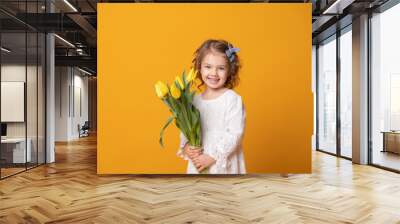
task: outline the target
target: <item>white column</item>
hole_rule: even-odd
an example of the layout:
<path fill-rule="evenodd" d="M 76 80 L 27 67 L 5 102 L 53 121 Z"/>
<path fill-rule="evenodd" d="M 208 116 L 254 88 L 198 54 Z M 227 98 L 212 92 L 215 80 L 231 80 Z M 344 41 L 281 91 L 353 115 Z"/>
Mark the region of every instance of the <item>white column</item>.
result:
<path fill-rule="evenodd" d="M 55 45 L 54 34 L 50 33 L 46 35 L 46 97 L 46 163 L 50 163 L 55 162 L 55 147 L 54 143 L 55 127 Z M 46 12 L 54 12 L 54 5 L 50 1 L 46 1 Z"/>
<path fill-rule="evenodd" d="M 50 33 L 46 37 L 46 50 L 47 48 L 46 55 L 47 64 L 46 77 L 46 86 L 47 84 L 46 95 L 47 99 L 46 100 L 47 105 L 46 112 L 47 117 L 46 118 L 46 147 L 47 145 L 46 152 L 46 163 L 51 163 L 55 161 L 55 147 L 54 143 L 55 127 L 55 55 L 54 51 L 55 51 L 54 35 Z"/>
<path fill-rule="evenodd" d="M 353 19 L 352 28 L 352 48 L 353 52 L 352 59 L 353 64 L 352 69 L 353 70 L 352 89 L 353 98 L 352 103 L 352 159 L 354 163 L 361 164 L 368 164 L 368 38 L 368 16 L 365 14 L 357 18 Z"/>

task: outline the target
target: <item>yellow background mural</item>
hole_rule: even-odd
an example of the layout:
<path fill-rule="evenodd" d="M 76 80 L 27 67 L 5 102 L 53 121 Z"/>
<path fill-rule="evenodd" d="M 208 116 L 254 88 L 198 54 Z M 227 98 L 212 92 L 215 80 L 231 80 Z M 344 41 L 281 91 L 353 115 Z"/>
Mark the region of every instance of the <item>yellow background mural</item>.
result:
<path fill-rule="evenodd" d="M 179 143 L 178 129 L 172 125 L 165 133 L 165 148 L 161 148 L 158 142 L 159 132 L 169 115 L 167 108 L 155 95 L 154 84 L 159 80 L 170 82 L 185 69 L 189 69 L 195 49 L 205 40 L 211 38 L 228 40 L 241 49 L 239 53 L 243 66 L 240 72 L 240 84 L 235 90 L 242 96 L 247 114 L 247 120 L 244 141 L 244 154 L 248 173 L 311 173 L 311 140 L 313 124 L 313 112 L 311 78 L 311 4 L 266 4 L 262 3 L 208 4 L 98 4 L 98 161 L 97 168 L 99 174 L 170 174 L 186 172 L 186 162 L 176 156 Z"/>

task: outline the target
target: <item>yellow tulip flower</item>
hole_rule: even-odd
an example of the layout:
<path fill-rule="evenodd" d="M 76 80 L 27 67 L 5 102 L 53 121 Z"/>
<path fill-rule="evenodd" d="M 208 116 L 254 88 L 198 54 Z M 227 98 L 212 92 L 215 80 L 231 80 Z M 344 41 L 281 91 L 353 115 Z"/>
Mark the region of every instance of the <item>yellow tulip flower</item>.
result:
<path fill-rule="evenodd" d="M 160 81 L 158 81 L 155 85 L 155 87 L 156 93 L 159 98 L 164 98 L 168 93 L 168 88 L 166 84 Z"/>
<path fill-rule="evenodd" d="M 176 99 L 179 99 L 181 95 L 181 92 L 178 87 L 174 84 L 172 84 L 170 89 L 172 97 Z"/>
<path fill-rule="evenodd" d="M 175 80 L 176 84 L 177 82 L 183 91 L 185 87 L 181 77 L 180 76 L 176 76 Z"/>
<path fill-rule="evenodd" d="M 187 76 L 186 77 L 186 81 L 189 82 L 193 81 L 196 77 L 197 70 L 196 72 L 193 67 L 192 67 L 189 72 Z"/>
<path fill-rule="evenodd" d="M 158 83 L 156 83 L 155 86 L 156 95 L 160 98 L 163 98 L 164 97 L 160 87 Z"/>

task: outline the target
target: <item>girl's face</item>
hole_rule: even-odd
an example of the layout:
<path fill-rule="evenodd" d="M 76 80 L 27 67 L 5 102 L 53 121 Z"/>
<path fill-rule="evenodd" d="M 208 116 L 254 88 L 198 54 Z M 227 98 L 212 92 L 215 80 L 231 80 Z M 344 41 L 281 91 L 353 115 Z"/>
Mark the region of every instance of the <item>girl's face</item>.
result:
<path fill-rule="evenodd" d="M 207 87 L 216 90 L 224 87 L 224 85 L 228 77 L 228 65 L 225 56 L 225 54 L 213 51 L 211 51 L 207 54 L 206 54 L 201 63 L 201 69 L 200 71 L 202 79 Z"/>

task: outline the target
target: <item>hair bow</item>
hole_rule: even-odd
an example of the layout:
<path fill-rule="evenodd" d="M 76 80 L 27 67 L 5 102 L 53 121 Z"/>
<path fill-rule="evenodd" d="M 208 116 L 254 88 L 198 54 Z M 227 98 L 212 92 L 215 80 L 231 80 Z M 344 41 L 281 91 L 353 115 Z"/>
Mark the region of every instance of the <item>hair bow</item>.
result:
<path fill-rule="evenodd" d="M 238 52 L 239 52 L 240 49 L 239 48 L 231 47 L 229 45 L 229 47 L 225 52 L 227 56 L 228 57 L 230 62 L 233 62 L 234 58 L 234 55 Z"/>

